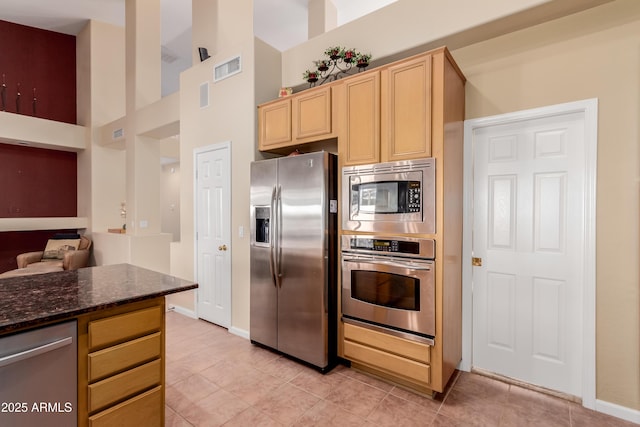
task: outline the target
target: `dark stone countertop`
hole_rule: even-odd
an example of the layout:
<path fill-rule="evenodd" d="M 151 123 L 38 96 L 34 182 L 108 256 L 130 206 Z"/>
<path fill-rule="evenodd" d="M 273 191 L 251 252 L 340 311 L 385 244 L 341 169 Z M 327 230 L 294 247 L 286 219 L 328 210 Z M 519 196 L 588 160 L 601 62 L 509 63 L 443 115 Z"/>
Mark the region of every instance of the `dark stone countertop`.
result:
<path fill-rule="evenodd" d="M 83 268 L 75 271 L 66 271 L 0 279 L 0 335 L 20 329 L 32 327 L 58 320 L 70 318 L 86 313 L 193 289 L 199 287 L 195 283 L 128 264 Z"/>

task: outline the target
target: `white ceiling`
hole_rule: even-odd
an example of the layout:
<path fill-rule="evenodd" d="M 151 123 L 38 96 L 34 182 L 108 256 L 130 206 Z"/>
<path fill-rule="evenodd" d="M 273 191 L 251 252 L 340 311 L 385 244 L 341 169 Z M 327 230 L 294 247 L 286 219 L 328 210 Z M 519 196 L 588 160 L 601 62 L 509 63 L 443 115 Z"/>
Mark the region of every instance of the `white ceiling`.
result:
<path fill-rule="evenodd" d="M 67 34 L 76 35 L 89 19 L 124 26 L 125 19 L 124 0 L 0 0 L 0 19 L 20 24 L 54 31 Z M 187 0 L 160 0 L 162 7 L 162 63 L 163 95 L 171 93 L 178 89 L 178 76 L 181 71 L 190 67 L 192 58 L 191 43 L 191 2 Z M 255 35 L 279 50 L 284 51 L 307 40 L 307 0 L 254 0 L 254 31 Z M 397 0 L 332 0 L 337 10 L 338 26 L 351 21 L 396 1 Z"/>
<path fill-rule="evenodd" d="M 117 25 L 124 26 L 124 0 L 0 0 L 0 19 L 21 24 L 68 34 L 76 35 L 89 18 Z M 285 50 L 307 40 L 307 0 L 254 0 L 254 29 L 257 36 L 280 50 Z M 191 3 L 187 0 L 161 0 L 163 17 L 162 26 L 162 44 L 167 44 L 179 37 L 191 26 Z M 336 7 L 338 15 L 338 26 L 392 3 L 397 0 L 332 0 Z"/>

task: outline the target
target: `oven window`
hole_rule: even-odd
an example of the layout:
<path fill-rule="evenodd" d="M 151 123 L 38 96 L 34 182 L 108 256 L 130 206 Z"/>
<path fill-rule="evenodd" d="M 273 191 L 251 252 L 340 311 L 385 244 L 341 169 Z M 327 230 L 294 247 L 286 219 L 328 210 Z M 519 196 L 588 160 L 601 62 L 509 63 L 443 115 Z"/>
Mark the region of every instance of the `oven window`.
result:
<path fill-rule="evenodd" d="M 398 309 L 420 311 L 420 297 L 419 293 L 420 283 L 419 279 L 396 274 L 372 271 L 356 270 L 351 270 L 351 297 L 372 304 Z"/>

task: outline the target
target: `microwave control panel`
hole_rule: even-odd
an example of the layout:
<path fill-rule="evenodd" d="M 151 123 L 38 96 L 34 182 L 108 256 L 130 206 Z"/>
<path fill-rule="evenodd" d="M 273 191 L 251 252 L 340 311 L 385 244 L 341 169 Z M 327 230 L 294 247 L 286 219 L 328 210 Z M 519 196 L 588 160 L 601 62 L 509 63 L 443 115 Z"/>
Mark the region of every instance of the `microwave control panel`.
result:
<path fill-rule="evenodd" d="M 414 181 L 410 181 L 408 184 L 408 201 L 407 206 L 409 212 L 420 212 L 421 209 L 420 182 Z"/>

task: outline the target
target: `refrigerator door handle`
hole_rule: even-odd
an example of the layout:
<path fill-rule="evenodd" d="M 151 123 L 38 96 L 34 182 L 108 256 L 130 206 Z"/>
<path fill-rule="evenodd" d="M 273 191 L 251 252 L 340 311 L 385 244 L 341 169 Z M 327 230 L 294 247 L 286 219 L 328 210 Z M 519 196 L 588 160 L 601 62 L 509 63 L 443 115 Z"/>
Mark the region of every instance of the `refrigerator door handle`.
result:
<path fill-rule="evenodd" d="M 281 270 L 282 254 L 281 239 L 282 241 L 282 203 L 281 196 L 282 188 L 279 184 L 276 195 L 276 215 L 277 231 L 276 229 L 277 238 L 276 242 L 277 242 L 275 262 L 276 269 L 275 273 L 276 281 L 278 287 L 282 287 L 282 274 Z"/>
<path fill-rule="evenodd" d="M 274 241 L 276 234 L 275 230 L 276 226 L 275 222 L 276 214 L 275 210 L 276 194 L 276 186 L 273 186 L 272 190 L 270 211 L 272 217 L 270 223 L 270 227 L 274 228 L 270 231 L 269 256 L 269 265 L 270 273 L 273 283 L 277 288 L 277 280 L 275 274 L 275 261 L 274 257 L 275 243 Z"/>

